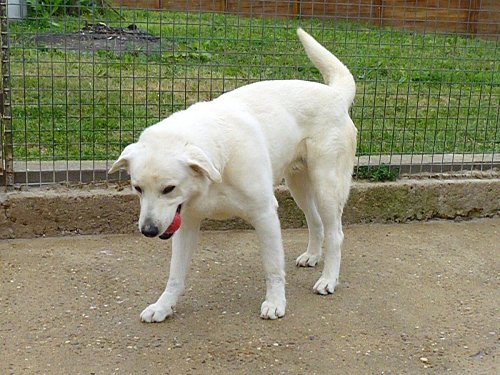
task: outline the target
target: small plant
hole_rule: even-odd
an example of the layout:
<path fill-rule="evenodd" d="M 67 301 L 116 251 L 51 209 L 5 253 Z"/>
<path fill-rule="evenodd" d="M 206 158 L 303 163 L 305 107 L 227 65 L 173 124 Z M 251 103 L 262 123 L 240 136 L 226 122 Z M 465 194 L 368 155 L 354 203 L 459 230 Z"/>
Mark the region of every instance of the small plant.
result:
<path fill-rule="evenodd" d="M 33 14 L 38 18 L 66 15 L 78 15 L 88 13 L 102 12 L 109 7 L 108 0 L 27 0 L 28 12 Z"/>
<path fill-rule="evenodd" d="M 382 165 L 374 167 L 370 166 L 361 166 L 357 168 L 355 172 L 354 177 L 358 179 L 362 179 L 379 182 L 386 181 L 395 181 L 399 174 L 399 168 L 391 168 L 388 166 L 382 164 Z"/>

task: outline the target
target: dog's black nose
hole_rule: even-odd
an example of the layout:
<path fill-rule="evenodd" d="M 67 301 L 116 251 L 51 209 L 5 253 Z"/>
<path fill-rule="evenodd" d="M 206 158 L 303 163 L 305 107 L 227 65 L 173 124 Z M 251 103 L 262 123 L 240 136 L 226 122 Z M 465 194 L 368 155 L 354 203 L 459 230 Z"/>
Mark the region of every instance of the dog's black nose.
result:
<path fill-rule="evenodd" d="M 157 236 L 159 232 L 158 227 L 152 224 L 145 224 L 141 229 L 141 233 L 146 236 L 149 237 L 153 237 Z"/>

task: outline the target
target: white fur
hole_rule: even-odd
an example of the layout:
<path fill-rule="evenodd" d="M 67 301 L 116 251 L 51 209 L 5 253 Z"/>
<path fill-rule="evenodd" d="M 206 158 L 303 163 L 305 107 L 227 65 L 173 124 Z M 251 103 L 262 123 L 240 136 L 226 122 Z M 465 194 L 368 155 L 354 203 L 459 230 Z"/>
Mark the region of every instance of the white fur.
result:
<path fill-rule="evenodd" d="M 343 235 L 341 221 L 342 212 L 349 193 L 356 146 L 356 129 L 347 112 L 355 95 L 355 82 L 348 69 L 335 57 L 305 32 L 299 28 L 298 35 L 309 57 L 325 78 L 326 84 L 297 80 L 260 82 L 245 86 L 225 94 L 210 102 L 198 103 L 144 130 L 137 143 L 127 146 L 112 167 L 110 173 L 122 168 L 129 170 L 132 185 L 140 187 L 141 208 L 139 226 L 142 230 L 149 225 L 157 228 L 161 235 L 173 220 L 176 210 L 181 203 L 182 225 L 173 237 L 173 251 L 169 277 L 165 290 L 158 300 L 142 312 L 141 319 L 146 322 L 159 322 L 171 315 L 178 298 L 184 292 L 186 274 L 198 237 L 200 223 L 203 218 L 222 219 L 238 215 L 254 226 L 261 246 L 266 277 L 267 293 L 261 308 L 261 318 L 274 319 L 284 316 L 286 307 L 284 259 L 274 188 L 284 177 L 296 202 L 305 214 L 309 230 L 309 242 L 306 252 L 296 259 L 297 266 L 314 266 L 319 262 L 323 242 L 325 247 L 324 271 L 313 290 L 320 294 L 332 294 L 338 282 Z M 161 194 L 166 186 L 176 186 L 169 194 Z"/>

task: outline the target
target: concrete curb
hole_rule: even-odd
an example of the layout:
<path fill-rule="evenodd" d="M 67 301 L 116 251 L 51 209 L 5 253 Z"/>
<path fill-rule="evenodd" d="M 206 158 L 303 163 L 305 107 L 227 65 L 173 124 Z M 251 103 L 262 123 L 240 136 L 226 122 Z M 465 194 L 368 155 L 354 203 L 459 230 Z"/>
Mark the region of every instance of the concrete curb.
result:
<path fill-rule="evenodd" d="M 138 206 L 137 198 L 128 188 L 120 191 L 118 187 L 107 188 L 73 188 L 31 189 L 27 191 L 0 193 L 0 239 L 78 234 L 96 234 L 129 233 L 137 230 Z M 425 180 L 405 180 L 383 183 L 355 182 L 347 205 L 344 211 L 343 221 L 348 224 L 378 222 L 402 222 L 417 220 L 491 217 L 500 214 L 500 179 L 488 179 L 438 180 L 429 179 Z M 277 191 L 282 228 L 297 228 L 305 226 L 305 220 L 302 213 L 297 207 L 286 188 L 280 187 Z M 245 229 L 250 227 L 241 220 L 235 219 L 226 221 L 206 220 L 201 229 L 210 230 Z"/>

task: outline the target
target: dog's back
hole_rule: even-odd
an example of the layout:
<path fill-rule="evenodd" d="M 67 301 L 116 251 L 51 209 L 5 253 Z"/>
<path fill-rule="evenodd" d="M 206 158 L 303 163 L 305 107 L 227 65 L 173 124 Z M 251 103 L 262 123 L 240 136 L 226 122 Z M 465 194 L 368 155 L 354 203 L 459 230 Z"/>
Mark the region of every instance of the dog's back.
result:
<path fill-rule="evenodd" d="M 356 130 L 349 116 L 349 108 L 353 101 L 356 89 L 355 82 L 348 68 L 312 37 L 300 28 L 297 33 L 312 63 L 318 68 L 325 80 L 325 84 L 300 80 L 285 80 L 263 81 L 244 86 L 220 96 L 207 106 L 224 116 L 236 112 L 242 114 L 241 121 L 236 129 L 232 127 L 231 133 L 248 143 L 252 142 L 248 135 L 240 137 L 237 133 L 249 132 L 243 128 L 253 129 L 254 137 L 259 137 L 263 139 L 272 164 L 272 172 L 275 182 L 280 181 L 290 168 L 294 168 L 308 159 L 306 143 L 311 145 L 310 149 L 326 142 L 330 145 L 321 147 L 322 150 L 348 149 L 351 158 L 355 148 Z M 225 122 L 229 126 L 230 121 Z M 350 159 L 347 165 L 351 164 Z"/>

